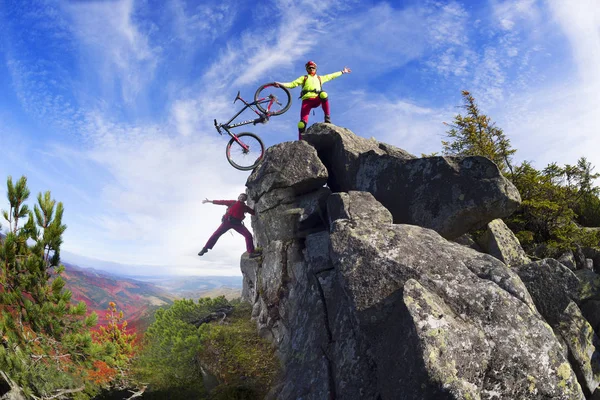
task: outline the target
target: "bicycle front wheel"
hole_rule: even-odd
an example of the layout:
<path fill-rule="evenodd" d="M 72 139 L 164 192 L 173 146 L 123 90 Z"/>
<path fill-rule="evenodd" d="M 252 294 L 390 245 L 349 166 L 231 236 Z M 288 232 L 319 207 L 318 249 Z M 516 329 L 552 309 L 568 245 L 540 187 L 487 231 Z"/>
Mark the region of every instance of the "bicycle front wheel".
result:
<path fill-rule="evenodd" d="M 229 163 L 236 169 L 245 171 L 254 169 L 262 160 L 265 151 L 263 142 L 257 135 L 248 132 L 244 132 L 231 139 L 228 143 L 226 149 L 226 157 Z"/>
<path fill-rule="evenodd" d="M 274 86 L 274 82 L 261 85 L 257 90 L 254 96 L 254 100 L 257 106 L 263 113 L 267 113 L 271 115 L 280 115 L 286 112 L 291 107 L 291 95 L 289 90 L 283 86 L 277 87 Z"/>

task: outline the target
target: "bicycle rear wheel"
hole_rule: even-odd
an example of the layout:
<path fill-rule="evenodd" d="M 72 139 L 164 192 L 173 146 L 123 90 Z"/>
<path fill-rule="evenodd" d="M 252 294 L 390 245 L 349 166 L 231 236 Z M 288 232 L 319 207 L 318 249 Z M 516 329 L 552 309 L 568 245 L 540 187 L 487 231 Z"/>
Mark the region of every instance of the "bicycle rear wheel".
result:
<path fill-rule="evenodd" d="M 257 106 L 263 113 L 267 113 L 271 115 L 280 115 L 286 112 L 291 107 L 291 95 L 288 89 L 282 86 L 278 87 L 274 87 L 274 82 L 261 85 L 257 90 L 254 96 L 254 100 Z"/>
<path fill-rule="evenodd" d="M 239 139 L 232 138 L 228 143 L 226 147 L 226 157 L 228 161 L 234 168 L 245 171 L 254 169 L 262 160 L 265 151 L 263 142 L 256 134 L 245 132 L 235 136 Z"/>

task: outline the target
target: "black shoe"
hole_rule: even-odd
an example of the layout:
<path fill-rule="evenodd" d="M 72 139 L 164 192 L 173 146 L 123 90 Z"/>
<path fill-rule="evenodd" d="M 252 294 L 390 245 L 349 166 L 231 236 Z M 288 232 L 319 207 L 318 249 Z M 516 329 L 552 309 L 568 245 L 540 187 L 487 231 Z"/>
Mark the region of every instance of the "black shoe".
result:
<path fill-rule="evenodd" d="M 203 248 L 198 254 L 198 256 L 203 256 L 206 252 L 207 254 L 208 249 L 207 248 Z"/>
<path fill-rule="evenodd" d="M 331 123 L 331 119 L 329 115 L 325 115 L 324 122 L 327 123 Z"/>
<path fill-rule="evenodd" d="M 255 251 L 249 254 L 249 258 L 254 258 L 258 257 L 262 255 L 262 252 L 260 251 Z"/>

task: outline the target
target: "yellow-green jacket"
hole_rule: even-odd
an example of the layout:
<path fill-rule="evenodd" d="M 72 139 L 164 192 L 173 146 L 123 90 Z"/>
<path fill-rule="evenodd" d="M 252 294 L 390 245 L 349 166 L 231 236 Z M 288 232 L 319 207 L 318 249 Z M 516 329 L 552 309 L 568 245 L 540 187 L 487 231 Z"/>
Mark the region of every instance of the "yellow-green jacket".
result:
<path fill-rule="evenodd" d="M 342 75 L 341 71 L 337 72 L 320 76 L 320 82 L 317 73 L 313 76 L 309 75 L 303 75 L 291 82 L 281 83 L 281 85 L 287 88 L 294 88 L 304 83 L 302 90 L 306 92 L 305 94 L 301 96 L 301 100 L 318 97 L 318 93 L 322 90 L 321 86 L 322 84 L 338 77 Z M 307 77 L 305 83 L 304 81 L 305 77 Z"/>

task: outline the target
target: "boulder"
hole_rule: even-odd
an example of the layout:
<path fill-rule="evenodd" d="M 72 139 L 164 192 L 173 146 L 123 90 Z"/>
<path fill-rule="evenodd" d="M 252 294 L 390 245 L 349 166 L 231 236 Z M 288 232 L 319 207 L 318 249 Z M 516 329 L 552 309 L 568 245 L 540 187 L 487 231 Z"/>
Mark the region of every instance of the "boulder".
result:
<path fill-rule="evenodd" d="M 576 245 L 576 247 L 574 253 L 573 251 L 576 264 L 576 268 L 579 270 L 580 269 L 585 269 L 587 268 L 587 264 L 586 257 L 583 251 L 583 249 L 580 245 Z"/>
<path fill-rule="evenodd" d="M 481 247 L 476 241 L 471 234 L 467 233 L 457 237 L 459 238 L 452 239 L 454 242 L 459 244 L 470 248 L 479 252 L 484 252 L 484 251 Z"/>
<path fill-rule="evenodd" d="M 258 290 L 259 286 L 258 278 L 259 280 L 258 268 L 260 268 L 260 258 L 249 258 L 245 252 L 241 259 L 240 265 L 243 278 L 243 284 L 241 296 L 242 300 L 252 305 L 258 301 L 259 294 Z"/>
<path fill-rule="evenodd" d="M 521 199 L 515 187 L 503 177 L 495 164 L 484 157 L 437 157 L 417 158 L 400 149 L 391 150 L 375 141 L 356 136 L 351 131 L 328 124 L 311 127 L 305 136 L 306 141 L 315 147 L 329 173 L 328 185 L 335 192 L 368 191 L 392 213 L 395 223 L 406 223 L 433 229 L 445 237 L 453 239 L 474 229 L 479 229 L 492 220 L 510 215 L 520 203 Z"/>
<path fill-rule="evenodd" d="M 534 300 L 537 308 L 556 333 L 561 336 L 569 351 L 569 357 L 572 366 L 587 397 L 591 396 L 600 382 L 600 365 L 597 350 L 598 339 L 590 325 L 575 302 L 580 299 L 580 282 L 575 273 L 556 260 L 550 259 L 546 259 L 525 265 L 518 266 L 514 269 L 519 275 Z"/>
<path fill-rule="evenodd" d="M 252 173 L 246 183 L 248 196 L 256 204 L 263 195 L 276 189 L 284 189 L 297 195 L 313 191 L 324 185 L 327 181 L 328 176 L 326 168 L 317 156 L 315 149 L 304 141 L 281 143 L 268 148 L 265 153 L 264 159 Z"/>
<path fill-rule="evenodd" d="M 591 299 L 593 300 L 588 300 L 583 302 L 581 306 L 581 311 L 584 316 L 596 333 L 596 335 L 600 335 L 600 300 L 595 300 Z"/>
<path fill-rule="evenodd" d="M 501 219 L 495 219 L 487 224 L 487 230 L 478 238 L 478 242 L 483 250 L 487 253 L 495 257 L 504 262 L 507 266 L 511 267 L 520 265 L 530 263 L 531 261 L 522 248 L 519 241 L 514 234 Z"/>
<path fill-rule="evenodd" d="M 328 229 L 327 200 L 331 193 L 329 189 L 325 187 L 321 187 L 314 191 L 295 197 L 291 197 L 283 200 L 276 206 L 272 208 L 257 212 L 255 216 L 252 216 L 252 225 L 256 240 L 260 248 L 264 247 L 274 240 L 287 241 L 296 238 L 302 238 L 312 233 Z M 259 210 L 259 205 L 262 201 L 258 201 L 257 207 Z M 262 197 L 269 197 L 270 193 Z"/>
<path fill-rule="evenodd" d="M 520 203 L 520 196 L 515 187 L 503 177 L 494 163 L 484 157 L 433 157 L 409 160 L 398 160 L 388 156 L 374 157 L 367 155 L 360 167 L 356 190 L 369 191 L 393 214 L 395 223 L 405 223 L 433 229 L 449 240 L 468 232 L 480 228 L 492 220 L 510 215 Z"/>
<path fill-rule="evenodd" d="M 581 302 L 589 300 L 600 300 L 600 275 L 592 271 L 586 269 L 575 271 L 575 276 L 577 277 L 579 284 L 579 299 Z"/>
<path fill-rule="evenodd" d="M 593 247 L 583 247 L 582 250 L 584 254 L 585 257 L 591 259 L 593 263 L 593 268 L 596 273 L 600 273 L 600 249 Z"/>
<path fill-rule="evenodd" d="M 574 255 L 572 251 L 570 250 L 569 250 L 559 256 L 560 257 L 556 260 L 571 270 L 574 271 L 577 269 Z"/>
<path fill-rule="evenodd" d="M 536 310 L 532 300 L 518 276 L 497 259 L 446 240 L 434 231 L 410 225 L 374 224 L 363 221 L 337 220 L 331 227 L 331 258 L 341 281 L 342 290 L 354 308 L 361 339 L 367 343 L 376 373 L 377 388 L 382 399 L 492 398 L 528 398 L 533 392 L 539 397 L 579 399 L 583 397 L 575 376 L 554 334 Z"/>
<path fill-rule="evenodd" d="M 370 153 L 377 155 L 388 155 L 401 159 L 412 159 L 416 157 L 402 149 L 387 144 L 381 143 L 372 138 L 368 139 L 358 136 L 349 130 L 332 124 L 317 123 L 312 125 L 303 136 L 304 140 L 316 148 L 320 159 L 325 163 L 330 175 L 328 182 L 329 187 L 335 192 L 354 190 L 361 190 L 356 187 L 356 178 L 361 161 L 365 154 Z"/>
<path fill-rule="evenodd" d="M 376 201 L 371 193 L 365 192 L 351 191 L 347 193 L 334 193 L 328 198 L 327 207 L 330 225 L 338 219 L 348 219 L 370 221 L 377 223 L 384 223 L 391 224 L 393 220 L 391 213 L 384 207 L 380 203 Z"/>

